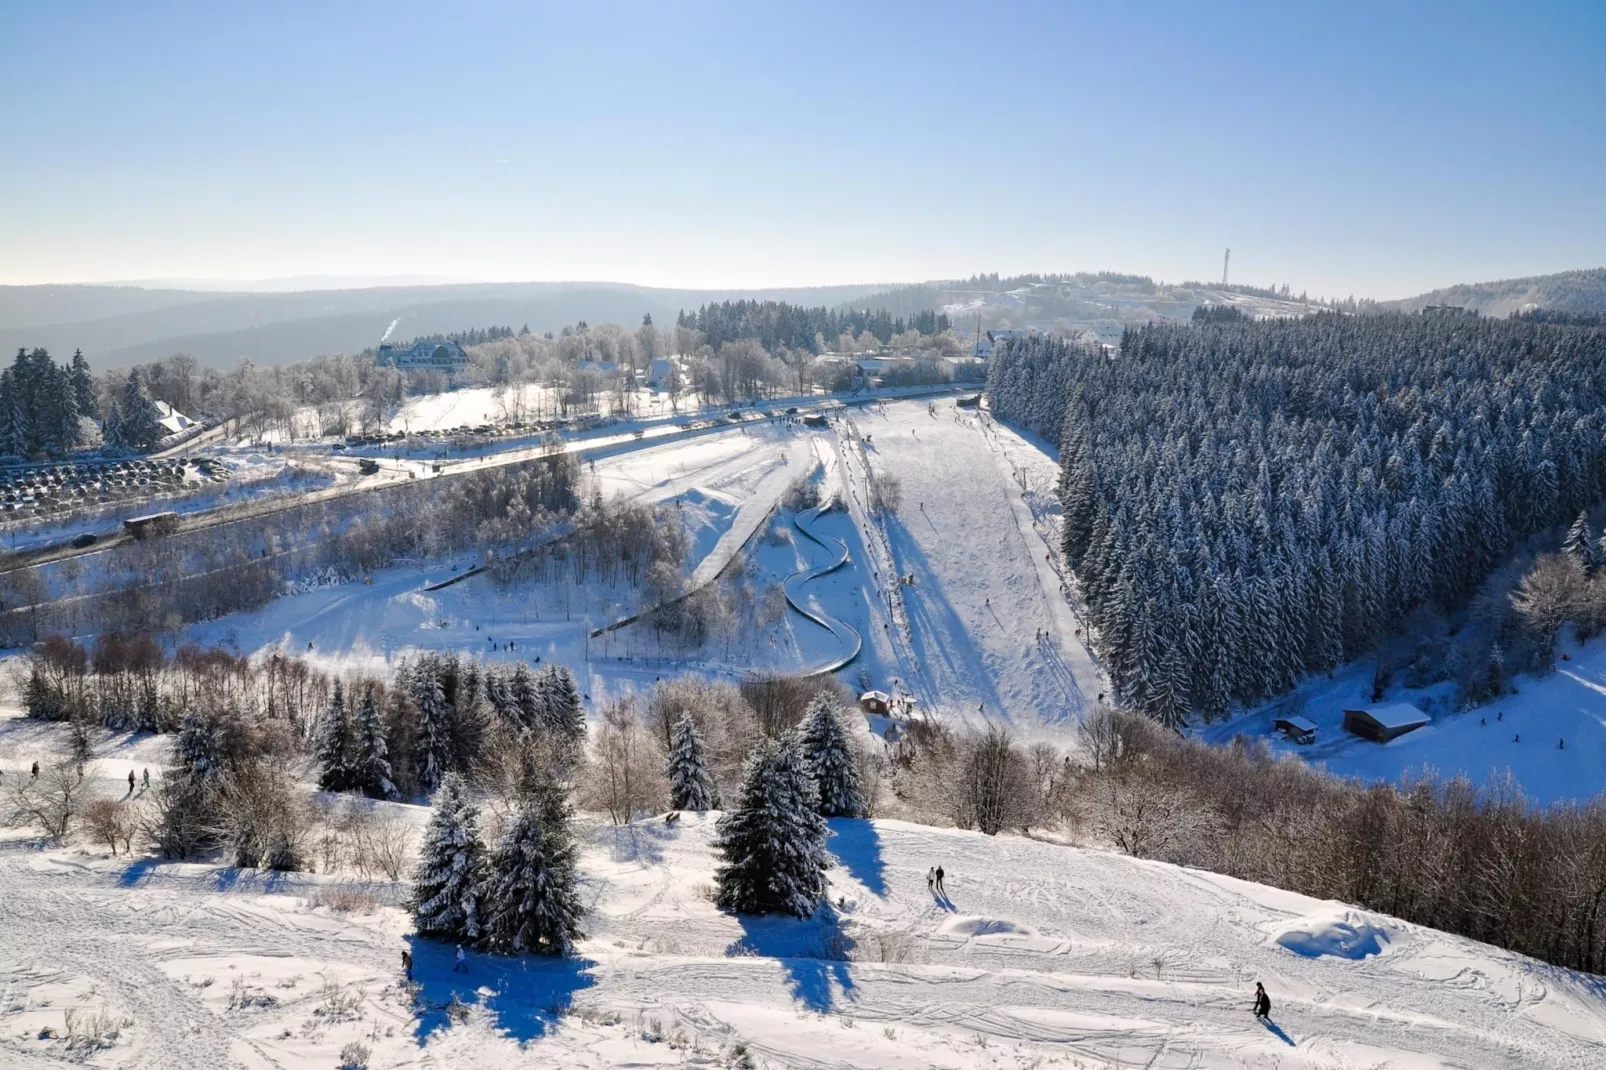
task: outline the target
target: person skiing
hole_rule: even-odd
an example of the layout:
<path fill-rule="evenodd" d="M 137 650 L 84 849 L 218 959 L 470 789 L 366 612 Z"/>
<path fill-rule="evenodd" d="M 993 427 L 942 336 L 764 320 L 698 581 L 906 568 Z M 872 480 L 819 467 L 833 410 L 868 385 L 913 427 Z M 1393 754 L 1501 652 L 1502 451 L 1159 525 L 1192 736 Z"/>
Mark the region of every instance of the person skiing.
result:
<path fill-rule="evenodd" d="M 1257 982 L 1254 1006 L 1254 1014 L 1257 1018 L 1269 1020 L 1271 1005 L 1268 994 L 1264 990 L 1262 983 Z"/>
<path fill-rule="evenodd" d="M 39 771 L 39 764 L 37 760 L 32 763 L 31 770 L 31 779 L 36 780 L 38 779 Z"/>
<path fill-rule="evenodd" d="M 132 795 L 135 789 L 136 783 L 136 776 L 131 768 L 128 774 L 128 794 Z"/>
<path fill-rule="evenodd" d="M 144 768 L 142 771 L 142 780 L 144 789 L 148 790 L 150 785 L 150 780 L 148 768 Z"/>
<path fill-rule="evenodd" d="M 456 946 L 455 960 L 453 972 L 458 972 L 467 973 L 466 958 L 464 947 L 461 943 Z"/>
<path fill-rule="evenodd" d="M 937 893 L 942 896 L 946 897 L 946 892 L 944 886 L 944 871 L 940 864 L 935 868 L 935 885 Z"/>
<path fill-rule="evenodd" d="M 935 888 L 935 867 L 928 867 L 927 881 L 928 885 L 928 892 L 934 892 Z"/>
<path fill-rule="evenodd" d="M 402 949 L 401 956 L 405 979 L 411 981 L 413 976 L 412 972 L 413 960 L 411 952 L 406 949 Z"/>

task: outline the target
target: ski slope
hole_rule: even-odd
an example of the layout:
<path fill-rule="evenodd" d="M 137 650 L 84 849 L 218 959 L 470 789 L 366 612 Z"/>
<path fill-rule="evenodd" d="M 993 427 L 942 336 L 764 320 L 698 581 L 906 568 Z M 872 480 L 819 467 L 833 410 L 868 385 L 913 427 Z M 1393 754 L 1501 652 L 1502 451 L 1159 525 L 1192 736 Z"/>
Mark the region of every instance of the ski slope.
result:
<path fill-rule="evenodd" d="M 1055 566 L 1054 533 L 1041 493 L 1029 500 L 1021 485 L 1051 489 L 1053 459 L 1038 446 L 945 398 L 935 402 L 901 402 L 850 410 L 839 421 L 835 450 L 850 509 L 875 572 L 913 579 L 911 583 L 880 584 L 894 599 L 895 629 L 882 628 L 872 644 L 882 678 L 898 678 L 895 687 L 913 693 L 920 706 L 969 721 L 1004 719 L 1027 735 L 1068 737 L 1107 685 L 1078 631 L 1080 624 Z M 871 473 L 890 474 L 901 483 L 902 504 L 894 515 L 873 516 L 867 487 Z M 840 432 L 848 419 L 864 440 L 862 445 Z"/>
<path fill-rule="evenodd" d="M 370 1046 L 372 1067 L 524 1067 L 729 1066 L 836 1068 L 1256 1067 L 1585 1068 L 1606 1063 L 1606 994 L 1598 981 L 1415 926 L 1229 878 L 1029 840 L 879 821 L 833 821 L 832 907 L 809 921 L 723 916 L 710 904 L 712 815 L 686 815 L 676 827 L 655 819 L 589 833 L 582 861 L 588 916 L 576 959 L 560 962 L 470 954 L 467 975 L 450 971 L 451 948 L 410 938 L 407 915 L 390 905 L 337 914 L 307 898 L 332 879 L 108 858 L 95 849 L 42 850 L 13 840 L 0 847 L 0 1065 L 59 1066 L 64 1042 L 39 1038 L 45 1027 L 61 1030 L 66 1009 L 105 1009 L 127 1023 L 115 1045 L 88 1060 L 98 1066 L 328 1070 L 351 1039 Z M 1248 1011 L 1257 979 L 1275 1002 L 1270 1026 Z M 947 897 L 929 894 L 923 876 L 934 863 L 946 866 Z M 400 984 L 400 952 L 413 948 L 418 991 Z M 397 902 L 403 889 L 382 882 L 368 887 L 381 904 Z"/>

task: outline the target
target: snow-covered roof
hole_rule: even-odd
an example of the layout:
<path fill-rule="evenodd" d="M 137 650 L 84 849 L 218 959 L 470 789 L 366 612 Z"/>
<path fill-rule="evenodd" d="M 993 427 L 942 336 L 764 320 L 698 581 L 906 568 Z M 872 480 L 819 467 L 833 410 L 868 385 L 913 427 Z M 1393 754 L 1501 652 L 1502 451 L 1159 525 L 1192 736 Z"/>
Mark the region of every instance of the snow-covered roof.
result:
<path fill-rule="evenodd" d="M 168 403 L 158 400 L 154 402 L 158 415 L 158 422 L 168 434 L 175 434 L 192 426 L 194 422 L 188 417 L 174 409 Z"/>
<path fill-rule="evenodd" d="M 1369 707 L 1353 712 L 1363 712 L 1383 727 L 1394 729 L 1421 726 L 1430 723 L 1430 717 L 1412 703 L 1393 703 L 1380 706 Z"/>
<path fill-rule="evenodd" d="M 890 702 L 890 696 L 885 692 L 877 690 L 871 690 L 863 693 L 860 697 L 860 703 L 873 701 L 885 704 Z"/>
<path fill-rule="evenodd" d="M 1317 731 L 1317 726 L 1309 720 L 1300 716 L 1276 717 L 1277 723 L 1287 725 L 1300 732 L 1309 732 L 1313 733 Z"/>

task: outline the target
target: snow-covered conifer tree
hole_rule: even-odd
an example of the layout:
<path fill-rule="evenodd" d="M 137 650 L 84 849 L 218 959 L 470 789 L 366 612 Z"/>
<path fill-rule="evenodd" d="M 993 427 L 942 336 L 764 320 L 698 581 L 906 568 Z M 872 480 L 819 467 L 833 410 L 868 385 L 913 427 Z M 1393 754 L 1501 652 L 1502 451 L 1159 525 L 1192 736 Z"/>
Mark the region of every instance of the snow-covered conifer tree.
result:
<path fill-rule="evenodd" d="M 1597 552 L 1587 512 L 1580 512 L 1569 529 L 1562 545 L 1562 552 L 1573 561 L 1588 575 L 1592 575 L 1598 566 Z"/>
<path fill-rule="evenodd" d="M 343 683 L 337 679 L 334 684 L 329 704 L 321 713 L 314 727 L 313 750 L 320 769 L 319 786 L 327 791 L 346 791 L 352 784 L 353 749 L 351 723 L 346 707 Z"/>
<path fill-rule="evenodd" d="M 411 693 L 419 711 L 419 736 L 416 755 L 418 782 L 427 793 L 443 783 L 443 778 L 452 767 L 453 743 L 452 710 L 446 699 L 443 684 L 434 659 L 426 655 L 414 663 L 409 674 Z"/>
<path fill-rule="evenodd" d="M 487 920 L 485 928 L 487 942 L 495 951 L 568 955 L 579 932 L 579 921 L 583 911 L 578 892 L 576 859 L 577 852 L 568 827 L 568 808 L 560 787 L 548 779 L 523 801 L 491 858 L 483 902 Z"/>
<path fill-rule="evenodd" d="M 212 780 L 221 775 L 223 767 L 222 749 L 215 722 L 209 717 L 196 711 L 190 711 L 182 720 L 174 754 L 182 771 L 192 781 Z"/>
<path fill-rule="evenodd" d="M 76 409 L 79 415 L 94 418 L 96 409 L 96 397 L 92 375 L 87 360 L 79 348 L 73 355 L 69 374 Z"/>
<path fill-rule="evenodd" d="M 410 894 L 406 904 L 420 935 L 475 943 L 481 938 L 484 915 L 480 902 L 486 876 L 485 848 L 479 837 L 479 807 L 469 799 L 463 779 L 456 773 L 445 774 L 433 801 L 433 812 L 424 836 Z"/>
<path fill-rule="evenodd" d="M 102 443 L 101 452 L 108 456 L 118 456 L 127 452 L 128 447 L 124 433 L 120 408 L 114 403 L 109 405 L 102 429 Z"/>
<path fill-rule="evenodd" d="M 835 700 L 828 692 L 821 692 L 811 703 L 799 730 L 803 758 L 816 786 L 820 814 L 827 817 L 860 817 L 864 811 L 857 767 L 847 728 L 838 713 Z"/>
<path fill-rule="evenodd" d="M 716 847 L 723 861 L 716 871 L 717 903 L 722 909 L 748 914 L 785 913 L 801 918 L 811 916 L 826 894 L 825 870 L 830 865 L 825 846 L 826 824 L 817 811 L 817 795 L 794 740 L 762 743 L 746 763 L 740 799 L 719 821 Z"/>
<path fill-rule="evenodd" d="M 388 757 L 388 748 L 374 695 L 374 689 L 371 683 L 365 686 L 363 697 L 357 709 L 353 731 L 350 779 L 350 787 L 374 798 L 383 799 L 394 799 L 399 796 L 392 780 L 392 770 Z"/>
<path fill-rule="evenodd" d="M 537 678 L 522 664 L 518 664 L 507 682 L 508 697 L 517 723 L 524 728 L 533 728 L 542 723 L 544 712 L 544 698 L 537 685 Z"/>
<path fill-rule="evenodd" d="M 137 369 L 130 372 L 125 385 L 121 407 L 123 439 L 132 447 L 138 449 L 148 449 L 154 446 L 166 433 L 159 421 L 159 415 L 155 405 L 147 395 Z"/>
<path fill-rule="evenodd" d="M 571 741 L 584 738 L 586 730 L 585 716 L 580 704 L 580 694 L 572 673 L 566 666 L 549 662 L 537 677 L 536 690 L 540 697 L 542 721 L 547 729 Z"/>
<path fill-rule="evenodd" d="M 719 804 L 717 790 L 707 768 L 707 759 L 703 742 L 689 716 L 683 716 L 672 728 L 667 774 L 670 785 L 670 806 L 677 810 L 703 811 L 717 808 Z"/>

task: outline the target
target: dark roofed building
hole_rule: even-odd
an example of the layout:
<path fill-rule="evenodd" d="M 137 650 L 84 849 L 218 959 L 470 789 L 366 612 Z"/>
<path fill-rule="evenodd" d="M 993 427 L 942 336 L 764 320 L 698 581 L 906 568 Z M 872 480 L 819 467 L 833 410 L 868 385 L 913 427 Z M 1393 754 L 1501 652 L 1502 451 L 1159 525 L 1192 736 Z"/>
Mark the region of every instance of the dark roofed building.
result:
<path fill-rule="evenodd" d="M 1384 743 L 1430 723 L 1431 719 L 1415 705 L 1407 703 L 1395 703 L 1387 705 L 1358 709 L 1345 709 L 1343 726 L 1345 730 L 1363 738 Z"/>

